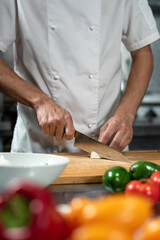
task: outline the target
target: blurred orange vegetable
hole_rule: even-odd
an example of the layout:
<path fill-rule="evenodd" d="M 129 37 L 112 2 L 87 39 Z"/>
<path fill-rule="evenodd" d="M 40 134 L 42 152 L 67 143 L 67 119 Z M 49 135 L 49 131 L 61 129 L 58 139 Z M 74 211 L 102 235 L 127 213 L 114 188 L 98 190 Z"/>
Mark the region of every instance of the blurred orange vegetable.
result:
<path fill-rule="evenodd" d="M 116 226 L 108 225 L 104 222 L 100 222 L 98 223 L 90 223 L 82 226 L 74 230 L 69 240 L 133 240 L 133 235 L 132 237 L 131 233 L 128 233 L 127 230 L 121 229 Z"/>
<path fill-rule="evenodd" d="M 73 198 L 67 205 L 61 206 L 63 207 L 59 209 L 62 215 L 65 220 L 68 227 L 69 231 L 72 231 L 75 227 L 79 226 L 79 216 L 86 205 L 90 204 L 93 200 L 89 198 L 85 197 L 75 197 L 77 198 Z"/>
<path fill-rule="evenodd" d="M 160 217 L 156 217 L 158 218 L 154 218 L 147 220 L 144 224 L 140 229 L 138 234 L 137 235 L 137 239 L 135 240 L 160 240 Z"/>
<path fill-rule="evenodd" d="M 154 231 L 154 234 L 151 226 L 150 228 L 149 221 L 147 226 L 145 222 L 153 216 L 153 202 L 144 196 L 135 194 L 131 194 L 117 193 L 117 194 L 105 196 L 94 200 L 89 198 L 83 197 L 77 197 L 73 199 L 68 204 L 64 205 L 64 208 L 59 209 L 62 215 L 65 220 L 69 230 L 69 235 L 67 240 L 160 240 L 160 222 L 160 218 L 156 218 L 157 222 L 153 224 L 156 226 L 155 229 L 159 229 Z"/>
<path fill-rule="evenodd" d="M 152 204 L 149 200 L 144 197 L 137 195 L 132 195 L 116 194 L 114 195 L 110 195 L 102 198 L 97 201 L 89 202 L 85 205 L 79 214 L 78 218 L 80 218 L 78 220 L 80 224 L 84 224 L 90 222 L 95 222 L 104 221 L 111 224 L 116 225 L 118 225 L 132 231 L 136 230 L 137 228 L 141 226 L 145 220 L 152 216 L 153 211 L 152 208 Z"/>

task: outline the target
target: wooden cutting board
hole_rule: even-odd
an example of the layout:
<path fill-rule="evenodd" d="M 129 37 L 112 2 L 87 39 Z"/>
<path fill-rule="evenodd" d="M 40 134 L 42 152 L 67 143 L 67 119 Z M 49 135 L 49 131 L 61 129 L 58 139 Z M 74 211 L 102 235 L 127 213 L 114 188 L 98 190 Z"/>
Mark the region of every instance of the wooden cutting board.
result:
<path fill-rule="evenodd" d="M 129 169 L 132 164 L 137 161 L 148 161 L 153 162 L 160 165 L 160 150 L 155 150 L 151 151 L 128 151 L 124 152 L 124 155 L 132 162 L 128 163 L 118 161 L 114 161 L 102 159 L 90 159 L 88 154 L 86 153 L 60 153 L 55 155 L 58 155 L 67 157 L 71 160 L 67 166 L 57 180 L 52 183 L 55 184 L 64 184 L 85 183 L 97 183 L 102 181 L 102 177 L 107 169 L 108 169 L 114 166 L 121 166 L 127 169 Z"/>

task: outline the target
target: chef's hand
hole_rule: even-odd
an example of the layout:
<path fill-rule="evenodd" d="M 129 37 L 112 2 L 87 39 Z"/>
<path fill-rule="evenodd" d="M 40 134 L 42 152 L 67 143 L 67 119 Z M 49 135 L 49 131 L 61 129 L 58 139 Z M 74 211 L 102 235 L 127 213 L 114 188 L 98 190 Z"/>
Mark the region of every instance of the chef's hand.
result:
<path fill-rule="evenodd" d="M 37 106 L 35 110 L 36 110 L 37 118 L 40 126 L 41 126 L 44 133 L 52 136 L 55 136 L 57 141 L 61 141 L 65 135 L 66 140 L 71 140 L 74 136 L 75 131 L 72 118 L 69 112 L 61 107 L 55 103 L 52 99 L 48 98 L 47 101 L 45 101 Z"/>
<path fill-rule="evenodd" d="M 102 127 L 100 130 L 99 141 L 105 144 L 107 144 L 109 141 L 109 146 L 116 150 L 121 151 L 131 142 L 133 136 L 133 132 L 132 123 L 128 116 L 120 115 L 116 115 L 112 117 L 102 126 Z"/>

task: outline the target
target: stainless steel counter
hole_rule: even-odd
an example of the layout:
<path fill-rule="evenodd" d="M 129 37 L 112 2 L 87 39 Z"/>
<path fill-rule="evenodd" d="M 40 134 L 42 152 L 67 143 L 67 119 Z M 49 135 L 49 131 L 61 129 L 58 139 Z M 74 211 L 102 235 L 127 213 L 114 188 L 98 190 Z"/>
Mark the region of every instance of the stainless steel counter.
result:
<path fill-rule="evenodd" d="M 102 183 L 98 183 L 96 184 L 75 184 L 57 185 L 50 185 L 48 188 L 49 192 L 50 191 L 57 203 L 58 204 L 64 204 L 69 202 L 69 201 L 75 197 L 79 196 L 83 196 L 91 198 L 97 198 L 108 194 L 104 187 L 103 187 Z M 155 206 L 155 215 L 160 216 L 160 200 Z"/>
<path fill-rule="evenodd" d="M 96 198 L 107 194 L 107 192 L 102 184 L 102 183 L 96 183 L 91 184 L 74 184 L 56 185 L 50 185 L 48 188 L 48 189 L 54 196 L 58 204 L 62 203 L 66 203 L 68 202 L 75 197 L 80 196 L 85 196 L 91 198 Z"/>

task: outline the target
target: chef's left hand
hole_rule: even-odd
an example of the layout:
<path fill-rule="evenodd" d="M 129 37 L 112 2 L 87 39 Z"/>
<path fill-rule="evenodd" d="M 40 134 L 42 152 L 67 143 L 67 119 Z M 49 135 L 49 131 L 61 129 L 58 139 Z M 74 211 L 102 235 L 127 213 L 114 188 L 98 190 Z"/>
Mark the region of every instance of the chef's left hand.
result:
<path fill-rule="evenodd" d="M 112 117 L 101 127 L 98 141 L 102 142 L 102 143 L 106 144 L 110 141 L 109 146 L 116 150 L 121 151 L 131 142 L 133 135 L 133 133 L 132 122 L 128 116 L 121 114 L 123 115 L 115 115 Z"/>

